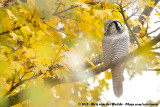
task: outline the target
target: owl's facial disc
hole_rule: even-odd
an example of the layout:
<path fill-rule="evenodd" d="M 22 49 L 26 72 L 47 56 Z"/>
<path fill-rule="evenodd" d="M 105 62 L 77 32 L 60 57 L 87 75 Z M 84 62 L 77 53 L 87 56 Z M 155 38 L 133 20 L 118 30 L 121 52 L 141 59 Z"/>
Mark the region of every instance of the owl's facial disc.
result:
<path fill-rule="evenodd" d="M 117 32 L 117 31 L 116 27 L 115 22 L 111 22 L 113 23 L 108 24 L 105 30 L 107 34 L 112 34 Z"/>

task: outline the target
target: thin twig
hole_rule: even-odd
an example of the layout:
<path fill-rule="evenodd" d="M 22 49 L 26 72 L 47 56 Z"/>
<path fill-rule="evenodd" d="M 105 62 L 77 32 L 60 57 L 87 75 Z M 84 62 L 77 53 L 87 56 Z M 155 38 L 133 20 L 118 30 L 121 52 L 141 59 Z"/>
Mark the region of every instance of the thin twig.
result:
<path fill-rule="evenodd" d="M 61 5 L 61 2 L 60 2 L 54 13 L 54 14 L 57 13 L 58 10 Z"/>
<path fill-rule="evenodd" d="M 63 13 L 69 10 L 73 9 L 80 6 L 77 6 L 79 5 L 75 6 L 72 6 L 69 8 L 61 11 L 53 14 L 53 16 L 55 16 L 59 14 Z"/>
<path fill-rule="evenodd" d="M 4 35 L 10 33 L 10 30 L 7 31 L 0 33 L 0 35 Z M 13 31 L 18 30 L 22 27 L 20 26 L 19 25 L 18 27 L 11 29 Z"/>
<path fill-rule="evenodd" d="M 63 48 L 64 44 L 63 44 L 60 49 L 59 49 L 57 54 L 52 64 L 53 65 L 54 65 L 56 61 L 58 56 Z"/>
<path fill-rule="evenodd" d="M 160 27 L 148 33 L 148 35 L 153 33 L 160 29 Z"/>
<path fill-rule="evenodd" d="M 126 19 L 126 20 L 130 19 L 130 18 L 136 14 L 137 14 L 138 10 L 138 6 L 135 13 L 134 11 L 130 16 L 129 15 Z"/>
<path fill-rule="evenodd" d="M 138 47 L 140 47 L 140 45 L 137 39 L 135 34 L 134 33 L 131 29 L 129 25 L 125 16 L 124 11 L 122 5 L 118 4 L 120 5 L 120 12 L 122 16 L 127 27 L 131 33 L 137 43 Z"/>
<path fill-rule="evenodd" d="M 51 15 L 55 16 L 70 10 L 78 7 L 82 5 L 77 5 L 75 6 L 71 6 L 71 7 L 66 9 L 59 12 L 54 13 Z M 95 5 L 99 3 L 105 3 L 103 2 L 94 2 L 90 1 L 92 2 L 85 2 L 85 4 Z"/>
<path fill-rule="evenodd" d="M 155 24 L 158 23 L 160 23 L 160 21 L 156 21 Z"/>
<path fill-rule="evenodd" d="M 36 8 L 35 8 L 32 15 L 31 14 L 31 19 L 28 21 L 30 24 L 35 14 L 36 10 Z"/>
<path fill-rule="evenodd" d="M 18 82 L 15 86 L 11 87 L 9 91 L 5 93 L 3 97 L 4 97 L 8 96 L 11 92 L 19 86 L 23 84 L 23 83 L 32 79 L 34 79 L 41 75 L 42 73 L 40 71 L 40 73 L 29 78 Z"/>
<path fill-rule="evenodd" d="M 160 56 L 160 53 L 158 52 L 151 52 L 151 53 L 156 55 L 159 56 Z"/>
<path fill-rule="evenodd" d="M 144 71 L 160 71 L 160 69 L 144 69 Z"/>
<path fill-rule="evenodd" d="M 60 17 L 73 20 L 78 21 L 80 20 L 74 19 L 69 17 L 63 16 L 58 15 L 58 17 Z"/>
<path fill-rule="evenodd" d="M 160 27 L 148 33 L 148 31 L 142 36 L 140 37 L 142 38 L 151 34 L 159 30 L 160 28 Z"/>
<path fill-rule="evenodd" d="M 154 47 L 156 48 L 152 48 L 151 50 L 160 49 L 160 47 Z"/>

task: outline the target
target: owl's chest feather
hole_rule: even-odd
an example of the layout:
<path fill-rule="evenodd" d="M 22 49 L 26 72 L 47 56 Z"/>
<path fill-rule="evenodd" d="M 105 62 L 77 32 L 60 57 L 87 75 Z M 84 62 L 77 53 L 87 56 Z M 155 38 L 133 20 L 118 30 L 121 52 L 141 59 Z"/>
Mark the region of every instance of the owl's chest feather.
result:
<path fill-rule="evenodd" d="M 121 33 L 123 34 L 115 35 L 107 36 L 103 36 L 102 45 L 104 60 L 105 63 L 107 63 L 111 61 L 113 62 L 118 59 L 127 54 L 129 49 L 129 35 L 125 33 Z"/>

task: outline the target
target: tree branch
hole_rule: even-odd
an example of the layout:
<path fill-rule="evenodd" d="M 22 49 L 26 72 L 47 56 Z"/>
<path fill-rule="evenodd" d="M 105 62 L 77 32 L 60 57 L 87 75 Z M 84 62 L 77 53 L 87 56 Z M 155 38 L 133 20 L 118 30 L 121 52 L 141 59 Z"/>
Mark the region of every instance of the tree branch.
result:
<path fill-rule="evenodd" d="M 144 69 L 144 71 L 160 71 L 160 69 Z"/>
<path fill-rule="evenodd" d="M 152 48 L 152 50 L 159 49 L 160 49 L 160 47 L 154 47 L 156 48 Z"/>
<path fill-rule="evenodd" d="M 73 9 L 80 6 L 77 6 L 79 5 L 75 6 L 71 6 L 70 8 L 63 10 L 59 12 L 54 13 L 53 16 L 55 16 L 65 12 L 69 10 Z"/>
<path fill-rule="evenodd" d="M 5 93 L 3 97 L 5 97 L 9 95 L 14 89 L 23 84 L 23 83 L 32 79 L 34 79 L 41 75 L 42 73 L 40 71 L 40 73 L 29 78 L 18 82 L 16 85 L 11 87 L 10 90 L 6 93 Z"/>
<path fill-rule="evenodd" d="M 126 21 L 136 14 L 138 13 L 138 7 L 137 7 L 135 12 L 134 12 L 129 16 L 126 18 Z"/>
<path fill-rule="evenodd" d="M 148 33 L 148 35 L 153 33 L 159 30 L 160 28 L 160 27 Z"/>
<path fill-rule="evenodd" d="M 65 12 L 75 8 L 80 6 L 82 5 L 77 5 L 75 6 L 71 6 L 71 7 L 66 9 L 59 12 L 56 12 L 51 15 L 55 16 Z M 102 3 L 100 2 L 94 2 L 90 1 L 92 2 L 85 2 L 86 4 L 95 5 L 99 3 Z"/>
<path fill-rule="evenodd" d="M 160 21 L 156 21 L 155 24 L 158 23 L 160 23 Z"/>
<path fill-rule="evenodd" d="M 146 29 L 146 33 L 142 36 L 140 37 L 142 38 L 151 34 L 159 30 L 160 28 L 160 27 L 148 33 L 148 30 L 147 32 L 148 29 Z"/>
<path fill-rule="evenodd" d="M 122 5 L 120 5 L 120 12 L 122 16 L 127 27 L 131 33 L 137 43 L 138 47 L 140 47 L 140 45 L 137 39 L 135 34 L 134 33 L 131 29 L 129 25 L 125 16 L 124 11 Z"/>
<path fill-rule="evenodd" d="M 0 35 L 2 35 L 10 33 L 10 30 L 0 33 Z M 17 27 L 12 29 L 12 31 L 18 30 L 22 27 L 20 26 Z"/>
<path fill-rule="evenodd" d="M 57 77 L 53 78 L 46 78 L 44 79 L 45 83 L 49 83 L 51 87 L 56 85 L 59 84 L 74 82 L 84 80 L 96 75 L 110 68 L 111 64 L 107 66 L 102 65 L 88 72 L 85 72 L 82 78 L 68 78 L 70 79 L 66 81 L 65 79 L 58 79 Z M 123 57 L 111 65 L 117 64 L 128 61 L 141 54 L 147 52 L 151 49 L 151 47 L 157 44 L 160 40 L 160 34 L 157 35 L 157 36 L 145 45 L 140 47 L 134 51 Z M 30 97 L 27 93 L 30 88 L 26 89 L 25 89 L 21 91 L 14 95 L 7 97 L 6 100 L 8 103 L 7 107 L 8 106 L 12 106 L 26 100 L 30 98 Z M 5 107 L 4 105 L 3 107 Z"/>
<path fill-rule="evenodd" d="M 144 10 L 138 19 L 139 21 L 142 25 L 143 27 L 144 23 L 144 20 L 146 20 L 144 16 L 150 16 L 151 13 L 153 9 L 154 8 L 147 6 L 146 5 Z M 133 32 L 138 33 L 141 29 L 139 25 L 133 28 Z M 151 1 L 155 1 L 154 6 L 156 6 L 160 0 L 153 0 Z"/>

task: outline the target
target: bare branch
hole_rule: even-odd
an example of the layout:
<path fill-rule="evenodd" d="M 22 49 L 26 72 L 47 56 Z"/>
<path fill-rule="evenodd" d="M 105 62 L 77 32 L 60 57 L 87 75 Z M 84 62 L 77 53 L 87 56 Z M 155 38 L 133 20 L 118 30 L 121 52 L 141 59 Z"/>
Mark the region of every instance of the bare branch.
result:
<path fill-rule="evenodd" d="M 137 7 L 135 12 L 134 12 L 129 16 L 125 19 L 127 20 L 131 18 L 131 17 L 138 13 L 138 7 Z"/>
<path fill-rule="evenodd" d="M 151 52 L 151 53 L 156 55 L 159 56 L 160 56 L 160 53 L 158 52 Z"/>
<path fill-rule="evenodd" d="M 61 2 L 60 2 L 54 13 L 57 13 L 58 10 L 61 5 Z"/>
<path fill-rule="evenodd" d="M 59 12 L 57 12 L 51 15 L 55 16 L 65 12 L 73 9 L 81 6 L 82 5 L 78 5 L 74 6 L 72 5 L 71 7 L 66 9 Z M 100 3 L 104 3 L 102 2 L 94 2 L 90 1 L 92 2 L 85 2 L 86 4 L 95 5 Z"/>
<path fill-rule="evenodd" d="M 63 43 L 60 49 L 59 49 L 57 54 L 52 64 L 54 65 L 57 59 L 57 58 L 64 46 L 64 45 Z"/>
<path fill-rule="evenodd" d="M 144 69 L 144 71 L 160 71 L 160 69 Z"/>
<path fill-rule="evenodd" d="M 154 47 L 156 48 L 152 48 L 152 50 L 159 49 L 160 47 Z"/>
<path fill-rule="evenodd" d="M 125 16 L 124 11 L 121 5 L 120 7 L 120 12 L 122 16 L 127 27 L 136 41 L 139 48 L 140 46 L 140 45 L 137 39 L 135 34 L 134 33 L 131 29 L 129 25 Z"/>
<path fill-rule="evenodd" d="M 59 12 L 54 13 L 53 16 L 55 16 L 65 12 L 69 10 L 73 9 L 80 6 L 77 6 L 79 5 L 75 6 L 71 6 L 70 8 L 63 10 Z"/>
<path fill-rule="evenodd" d="M 148 31 L 148 27 L 146 30 L 146 33 L 142 36 L 140 37 L 142 38 L 151 34 L 159 30 L 160 28 L 160 27 L 148 33 L 147 29 Z"/>
<path fill-rule="evenodd" d="M 143 16 L 150 16 L 151 12 L 152 12 L 153 8 L 148 6 L 145 6 L 145 8 L 142 13 L 138 19 L 139 21 L 142 25 L 143 27 L 144 23 L 144 21 L 147 19 Z M 141 29 L 139 25 L 133 28 L 133 32 L 138 33 Z M 155 1 L 154 6 L 156 6 L 160 0 L 153 0 Z"/>
<path fill-rule="evenodd" d="M 158 23 L 160 23 L 160 21 L 156 21 L 158 22 L 155 22 L 155 24 Z"/>
<path fill-rule="evenodd" d="M 72 18 L 66 16 L 62 16 L 58 15 L 58 17 L 60 17 L 73 20 L 78 21 L 79 21 L 79 20 Z"/>
<path fill-rule="evenodd" d="M 0 33 L 0 35 L 4 35 L 10 33 L 10 30 Z M 12 31 L 18 30 L 22 27 L 20 26 L 17 27 L 12 29 Z"/>
<path fill-rule="evenodd" d="M 160 28 L 160 27 L 148 33 L 148 35 L 153 33 L 159 30 Z"/>

